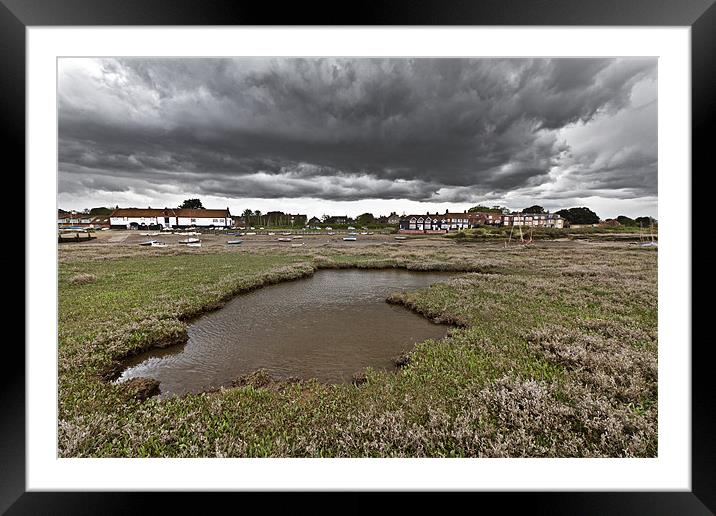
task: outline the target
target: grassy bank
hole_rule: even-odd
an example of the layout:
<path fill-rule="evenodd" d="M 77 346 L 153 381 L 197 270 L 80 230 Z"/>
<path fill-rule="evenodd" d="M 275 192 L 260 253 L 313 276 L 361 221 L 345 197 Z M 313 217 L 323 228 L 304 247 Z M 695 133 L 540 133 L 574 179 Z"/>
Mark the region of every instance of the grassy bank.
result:
<path fill-rule="evenodd" d="M 99 259 L 81 253 L 59 264 L 59 442 L 60 456 L 655 456 L 657 439 L 657 341 L 656 252 L 652 249 L 629 249 L 622 245 L 542 243 L 531 249 L 456 246 L 445 240 L 419 248 L 323 249 L 304 253 L 284 251 L 168 254 Z M 242 380 L 239 387 L 186 397 L 140 401 L 131 387 L 106 382 L 122 358 L 157 345 L 167 345 L 185 340 L 186 319 L 219 306 L 233 295 L 267 284 L 311 274 L 316 268 L 354 266 L 467 271 L 425 290 L 391 296 L 390 300 L 432 318 L 458 324 L 444 340 L 420 343 L 409 356 L 408 364 L 395 372 L 366 371 L 367 382 L 361 385 L 326 385 L 310 380 L 295 383 L 270 382 L 261 373 Z"/>
<path fill-rule="evenodd" d="M 618 240 L 639 241 L 639 237 L 648 239 L 650 234 L 649 230 L 636 227 L 624 226 L 612 227 L 606 226 L 604 227 L 560 228 L 543 228 L 537 227 L 533 228 L 523 227 L 522 232 L 525 239 L 531 238 L 535 240 L 571 239 L 579 239 Z M 519 228 L 506 226 L 492 227 L 484 226 L 479 228 L 456 231 L 448 233 L 444 237 L 466 241 L 484 241 L 488 240 L 501 241 L 508 240 L 511 232 L 513 242 L 519 241 Z M 652 233 L 657 236 L 656 230 Z"/>

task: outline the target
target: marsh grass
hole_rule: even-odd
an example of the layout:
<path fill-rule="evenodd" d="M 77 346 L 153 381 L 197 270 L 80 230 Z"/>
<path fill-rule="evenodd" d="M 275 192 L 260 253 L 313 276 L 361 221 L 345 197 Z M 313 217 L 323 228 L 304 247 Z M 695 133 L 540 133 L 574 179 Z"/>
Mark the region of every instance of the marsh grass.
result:
<path fill-rule="evenodd" d="M 59 270 L 59 454 L 73 457 L 336 456 L 651 457 L 657 455 L 657 327 L 656 252 L 611 244 L 541 243 L 527 249 L 505 249 L 501 246 L 462 247 L 446 239 L 423 239 L 413 246 L 264 252 L 219 252 L 108 257 L 81 249 L 62 258 Z M 429 288 L 391 296 L 391 300 L 432 318 L 458 325 L 444 339 L 423 341 L 405 356 L 396 372 L 365 370 L 357 384 L 326 385 L 310 379 L 285 381 L 257 372 L 213 392 L 165 399 L 137 399 L 123 386 L 106 381 L 123 358 L 158 345 L 169 345 L 186 339 L 186 324 L 191 318 L 222 305 L 230 297 L 267 284 L 303 277 L 322 267 L 393 268 L 464 271 Z M 71 281 L 77 274 L 93 274 L 95 281 L 82 284 Z"/>
<path fill-rule="evenodd" d="M 637 227 L 625 226 L 605 226 L 601 227 L 563 228 L 522 227 L 522 232 L 525 239 L 531 238 L 535 240 L 578 239 L 621 240 L 628 240 L 633 241 L 639 238 L 640 234 L 646 237 L 650 234 L 648 230 L 641 229 Z M 486 241 L 507 240 L 512 232 L 511 240 L 516 244 L 519 239 L 519 230 L 515 228 L 511 230 L 510 226 L 482 227 L 457 231 L 444 234 L 445 238 L 461 241 Z"/>

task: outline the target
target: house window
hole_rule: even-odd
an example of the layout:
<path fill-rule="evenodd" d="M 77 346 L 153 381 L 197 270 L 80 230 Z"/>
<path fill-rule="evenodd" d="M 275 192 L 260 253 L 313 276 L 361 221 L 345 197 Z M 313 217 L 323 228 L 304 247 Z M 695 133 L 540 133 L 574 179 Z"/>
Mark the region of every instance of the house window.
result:
<path fill-rule="evenodd" d="M 190 222 L 195 223 L 196 221 L 196 219 L 195 218 L 191 218 L 190 221 Z"/>
<path fill-rule="evenodd" d="M 216 223 L 218 222 L 218 219 L 213 219 L 213 222 Z"/>

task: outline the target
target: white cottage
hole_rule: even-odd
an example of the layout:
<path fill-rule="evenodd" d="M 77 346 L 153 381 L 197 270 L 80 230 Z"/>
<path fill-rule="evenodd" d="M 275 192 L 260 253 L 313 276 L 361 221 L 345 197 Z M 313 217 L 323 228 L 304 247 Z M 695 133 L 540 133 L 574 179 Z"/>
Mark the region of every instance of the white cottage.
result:
<path fill-rule="evenodd" d="M 227 228 L 231 226 L 232 222 L 231 216 L 228 208 L 224 210 L 204 209 L 150 209 L 127 208 L 123 209 L 116 209 L 110 216 L 110 227 L 114 229 L 151 229 L 197 227 L 216 227 Z"/>
<path fill-rule="evenodd" d="M 176 217 L 173 209 L 151 209 L 126 208 L 122 209 L 116 209 L 110 216 L 110 227 L 113 229 L 129 229 L 150 228 L 155 229 L 159 227 L 173 227 L 176 221 Z"/>

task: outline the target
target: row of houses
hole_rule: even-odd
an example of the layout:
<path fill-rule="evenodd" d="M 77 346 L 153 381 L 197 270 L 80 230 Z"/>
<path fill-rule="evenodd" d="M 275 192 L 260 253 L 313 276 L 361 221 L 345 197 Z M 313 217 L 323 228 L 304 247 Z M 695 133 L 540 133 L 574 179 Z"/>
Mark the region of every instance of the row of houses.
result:
<path fill-rule="evenodd" d="M 499 225 L 502 215 L 495 213 L 473 212 L 451 213 L 447 211 L 445 214 L 441 214 L 409 215 L 401 218 L 399 222 L 399 228 L 401 232 L 432 233 L 441 233 L 452 230 L 468 229 L 483 225 Z"/>
<path fill-rule="evenodd" d="M 513 213 L 502 216 L 502 225 L 507 226 L 524 226 L 537 227 L 560 228 L 565 227 L 565 219 L 558 214 L 546 213 L 538 213 L 534 214 L 530 213 Z"/>
<path fill-rule="evenodd" d="M 229 228 L 234 224 L 228 207 L 224 209 L 175 209 L 169 208 L 159 209 L 119 208 L 114 210 L 109 217 L 111 229 L 135 229 L 144 228 L 153 229 L 199 227 L 208 227 Z"/>
<path fill-rule="evenodd" d="M 117 208 L 110 215 L 94 216 L 83 213 L 58 210 L 58 227 L 70 227 L 126 229 L 137 229 L 144 228 L 151 229 L 197 227 L 231 227 L 233 222 L 228 208 L 224 210 L 202 209 L 165 209 Z"/>
<path fill-rule="evenodd" d="M 121 229 L 134 229 L 145 228 L 149 229 L 199 227 L 237 227 L 254 225 L 281 226 L 316 226 L 320 224 L 353 224 L 355 220 L 347 216 L 332 216 L 322 220 L 315 217 L 308 220 L 305 214 L 289 214 L 277 211 L 259 215 L 243 216 L 232 216 L 228 207 L 224 209 L 194 209 L 172 208 L 155 209 L 149 208 L 117 208 L 109 215 L 93 217 L 85 213 L 58 210 L 58 223 L 59 227 L 68 226 Z M 390 216 L 378 218 L 378 222 L 389 224 L 398 225 L 400 218 L 394 211 Z"/>
<path fill-rule="evenodd" d="M 58 216 L 57 221 L 59 227 L 67 226 L 93 228 L 98 228 L 109 227 L 109 216 L 105 215 L 97 216 L 90 215 L 82 212 L 58 210 Z"/>
<path fill-rule="evenodd" d="M 442 233 L 454 230 L 470 229 L 482 226 L 520 226 L 560 228 L 564 228 L 564 220 L 560 215 L 548 213 L 533 214 L 527 213 L 513 213 L 507 214 L 496 212 L 475 212 L 451 213 L 447 211 L 443 214 L 409 215 L 401 218 L 399 222 L 399 230 L 403 233 Z"/>
<path fill-rule="evenodd" d="M 108 216 L 92 216 L 83 213 L 58 210 L 58 225 L 63 226 L 73 226 L 120 229 L 152 229 L 198 227 L 208 227 L 227 228 L 248 224 L 242 217 L 232 217 L 228 207 L 224 209 L 165 209 L 117 208 Z M 545 213 L 504 213 L 497 211 L 452 213 L 447 211 L 443 214 L 411 215 L 400 217 L 394 212 L 389 216 L 376 219 L 380 222 L 399 226 L 400 232 L 413 233 L 442 233 L 454 230 L 470 229 L 482 226 L 519 226 L 561 228 L 565 226 L 565 221 L 559 214 Z M 292 215 L 279 212 L 270 212 L 262 223 L 270 224 L 283 224 L 316 226 L 320 224 L 348 224 L 356 222 L 348 216 L 334 216 L 321 220 L 316 217 L 306 220 L 306 215 Z"/>

